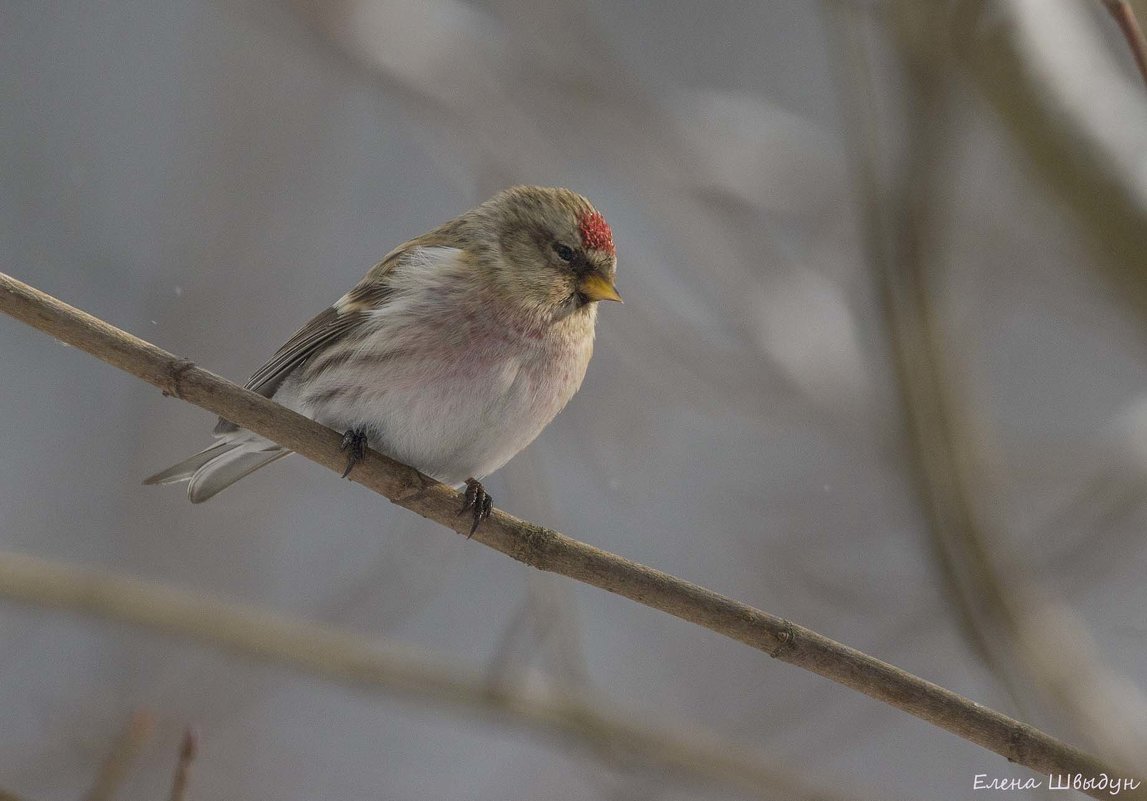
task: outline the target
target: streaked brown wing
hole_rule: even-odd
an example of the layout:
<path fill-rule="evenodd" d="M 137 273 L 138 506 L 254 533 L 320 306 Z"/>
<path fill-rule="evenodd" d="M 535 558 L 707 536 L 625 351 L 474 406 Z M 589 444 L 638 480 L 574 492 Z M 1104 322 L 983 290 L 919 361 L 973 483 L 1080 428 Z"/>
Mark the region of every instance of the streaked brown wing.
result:
<path fill-rule="evenodd" d="M 255 372 L 245 387 L 270 399 L 290 374 L 330 343 L 349 334 L 369 317 L 369 312 L 383 303 L 390 292 L 386 279 L 389 269 L 381 269 L 384 263 L 373 268 L 366 278 L 334 306 L 328 308 L 312 319 L 300 329 L 274 354 L 270 360 Z M 239 426 L 221 417 L 214 430 L 216 435 L 237 431 Z M 391 267 L 395 260 L 388 259 Z"/>

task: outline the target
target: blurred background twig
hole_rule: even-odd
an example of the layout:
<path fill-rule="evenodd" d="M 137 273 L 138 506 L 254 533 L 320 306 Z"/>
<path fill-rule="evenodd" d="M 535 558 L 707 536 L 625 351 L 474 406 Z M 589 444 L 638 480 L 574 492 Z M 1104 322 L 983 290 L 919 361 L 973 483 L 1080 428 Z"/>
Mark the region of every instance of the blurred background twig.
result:
<path fill-rule="evenodd" d="M 182 740 L 177 763 L 173 776 L 170 801 L 185 801 L 187 788 L 190 776 L 190 769 L 197 755 L 198 747 L 198 737 L 194 730 L 189 728 L 185 732 Z"/>
<path fill-rule="evenodd" d="M 1122 32 L 1142 78 L 1147 84 L 1147 42 L 1144 38 L 1144 34 L 1133 9 L 1127 0 L 1101 0 L 1117 24 Z"/>
<path fill-rule="evenodd" d="M 158 584 L 50 562 L 15 553 L 0 553 L 0 596 L 26 603 L 62 608 L 151 628 L 161 633 L 187 637 L 255 659 L 281 664 L 351 687 L 383 690 L 433 705 L 484 716 L 563 739 L 604 761 L 660 766 L 687 776 L 741 786 L 759 798 L 834 799 L 833 794 L 813 788 L 804 780 L 744 746 L 697 725 L 649 722 L 653 716 L 561 687 L 541 690 L 520 681 L 494 687 L 481 673 L 458 667 L 412 647 L 382 644 L 348 632 L 293 619 L 226 600 L 204 597 Z M 112 799 L 152 727 L 149 716 L 134 716 L 114 748 L 88 798 Z M 186 773 L 195 752 L 194 737 L 185 733 L 172 796 L 186 783 Z"/>
<path fill-rule="evenodd" d="M 881 239 L 886 243 L 873 249 L 873 271 L 884 299 L 890 346 L 895 361 L 909 438 L 910 457 L 942 575 L 972 643 L 1029 714 L 1035 709 L 1029 687 L 1050 694 L 1048 707 L 1069 720 L 1095 747 L 1129 767 L 1142 763 L 1147 755 L 1147 703 L 1124 678 L 1112 675 L 1096 655 L 1096 646 L 1081 622 L 1045 594 L 1021 561 L 1010 555 L 1004 535 L 993 527 L 978 491 L 989 479 L 991 468 L 982 443 L 990 440 L 985 417 L 964 409 L 954 351 L 935 303 L 934 277 L 928 254 L 942 253 L 944 208 L 943 186 L 950 182 L 947 133 L 952 129 L 950 92 L 957 65 L 945 56 L 951 52 L 950 32 L 956 29 L 945 5 L 896 4 L 890 12 L 893 35 L 905 64 L 904 118 L 912 128 L 903 167 L 886 194 L 872 178 L 865 181 L 864 201 L 876 207 L 866 216 L 876 228 L 868 240 Z M 879 157 L 867 152 L 861 157 L 876 162 Z M 861 174 L 871 174 L 875 166 L 866 166 Z M 850 73 L 862 77 L 866 69 Z"/>
<path fill-rule="evenodd" d="M 1100 258 L 1096 262 L 1122 298 L 1133 304 L 1140 315 L 1147 316 L 1147 164 L 1141 155 L 1147 151 L 1147 111 L 1140 86 L 1132 85 L 1127 76 L 1115 67 L 1111 54 L 1104 48 L 1082 4 L 1023 0 L 964 0 L 959 4 L 963 33 L 957 40 L 967 69 L 979 89 L 1011 131 L 1022 154 L 1074 212 Z"/>

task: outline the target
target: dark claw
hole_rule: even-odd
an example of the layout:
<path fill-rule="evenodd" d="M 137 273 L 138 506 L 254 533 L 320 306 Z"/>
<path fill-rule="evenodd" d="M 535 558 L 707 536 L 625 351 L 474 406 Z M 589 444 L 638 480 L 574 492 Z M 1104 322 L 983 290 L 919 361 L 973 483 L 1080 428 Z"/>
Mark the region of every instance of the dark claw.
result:
<path fill-rule="evenodd" d="M 492 509 L 492 497 L 485 490 L 481 483 L 475 479 L 469 478 L 465 481 L 466 487 L 463 506 L 459 512 L 459 516 L 472 509 L 473 523 L 469 532 L 468 538 L 473 536 L 482 521 L 490 517 Z"/>
<path fill-rule="evenodd" d="M 360 429 L 351 429 L 344 434 L 340 449 L 348 452 L 347 465 L 341 477 L 346 478 L 355 466 L 365 457 L 368 443 L 366 433 Z"/>

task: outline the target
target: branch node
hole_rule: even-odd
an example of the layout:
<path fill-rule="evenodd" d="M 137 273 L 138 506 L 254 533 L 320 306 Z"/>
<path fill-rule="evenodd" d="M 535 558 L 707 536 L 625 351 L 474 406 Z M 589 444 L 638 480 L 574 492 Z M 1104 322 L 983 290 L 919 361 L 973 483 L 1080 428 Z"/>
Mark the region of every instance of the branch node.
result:
<path fill-rule="evenodd" d="M 1005 756 L 1009 762 L 1022 764 L 1026 757 L 1024 744 L 1028 739 L 1029 734 L 1027 728 L 1024 724 L 1019 724 L 1013 731 L 1009 739 L 1007 752 Z"/>
<path fill-rule="evenodd" d="M 796 634 L 794 625 L 788 619 L 782 619 L 783 628 L 777 635 L 778 644 L 768 654 L 773 658 L 778 658 L 784 651 L 793 649 L 795 645 Z"/>
<path fill-rule="evenodd" d="M 395 503 L 404 506 L 415 502 L 424 497 L 429 490 L 437 483 L 430 479 L 414 468 L 410 468 L 404 471 L 401 490 L 395 494 L 391 500 Z"/>
<path fill-rule="evenodd" d="M 163 389 L 162 392 L 165 397 L 175 397 L 183 400 L 181 383 L 185 373 L 196 367 L 195 363 L 186 359 L 180 358 L 173 361 L 169 369 L 168 384 L 168 388 Z"/>

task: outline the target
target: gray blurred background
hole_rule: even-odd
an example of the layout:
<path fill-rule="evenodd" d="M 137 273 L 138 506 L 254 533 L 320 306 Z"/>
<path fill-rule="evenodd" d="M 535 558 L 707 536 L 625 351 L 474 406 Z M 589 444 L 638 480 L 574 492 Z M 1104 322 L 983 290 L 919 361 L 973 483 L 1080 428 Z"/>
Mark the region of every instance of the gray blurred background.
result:
<path fill-rule="evenodd" d="M 1031 16 L 1031 0 L 919 4 L 799 0 L 587 3 L 433 0 L 0 3 L 0 269 L 240 383 L 304 321 L 338 297 L 389 249 L 514 183 L 566 185 L 589 196 L 613 224 L 624 305 L 602 309 L 595 357 L 581 392 L 538 441 L 487 483 L 499 507 L 801 623 L 1087 748 L 1132 762 L 1146 755 L 1147 568 L 1147 361 L 1141 253 L 1106 222 L 1143 207 L 1057 177 L 1099 162 L 1139 189 L 1120 164 L 1145 164 L 1143 90 L 1120 34 L 1098 1 L 1041 0 L 1048 17 Z M 0 319 L 0 541 L 3 548 L 174 585 L 354 631 L 371 643 L 412 646 L 501 687 L 570 695 L 654 730 L 711 731 L 750 754 L 777 782 L 731 770 L 726 780 L 662 764 L 657 755 L 477 713 L 429 697 L 350 688 L 130 625 L 0 602 L 0 787 L 27 801 L 82 799 L 136 709 L 155 721 L 116 798 L 166 799 L 182 731 L 193 725 L 201 738 L 189 799 L 514 799 L 971 798 L 974 774 L 1028 777 L 999 757 L 897 711 L 711 633 L 588 587 L 540 574 L 399 509 L 297 456 L 258 473 L 205 506 L 191 507 L 180 489 L 140 487 L 140 478 L 207 444 L 212 417 L 7 318 Z M 1063 160 L 1021 88 L 1032 83 L 1036 97 L 1071 95 L 1053 123 L 1078 112 L 1106 127 L 1123 163 L 1077 135 L 1078 161 Z M 1008 78 L 1008 42 L 1038 62 L 1041 36 L 1072 63 L 1062 86 L 1046 71 Z M 1078 105 L 1131 99 L 1101 120 Z"/>

